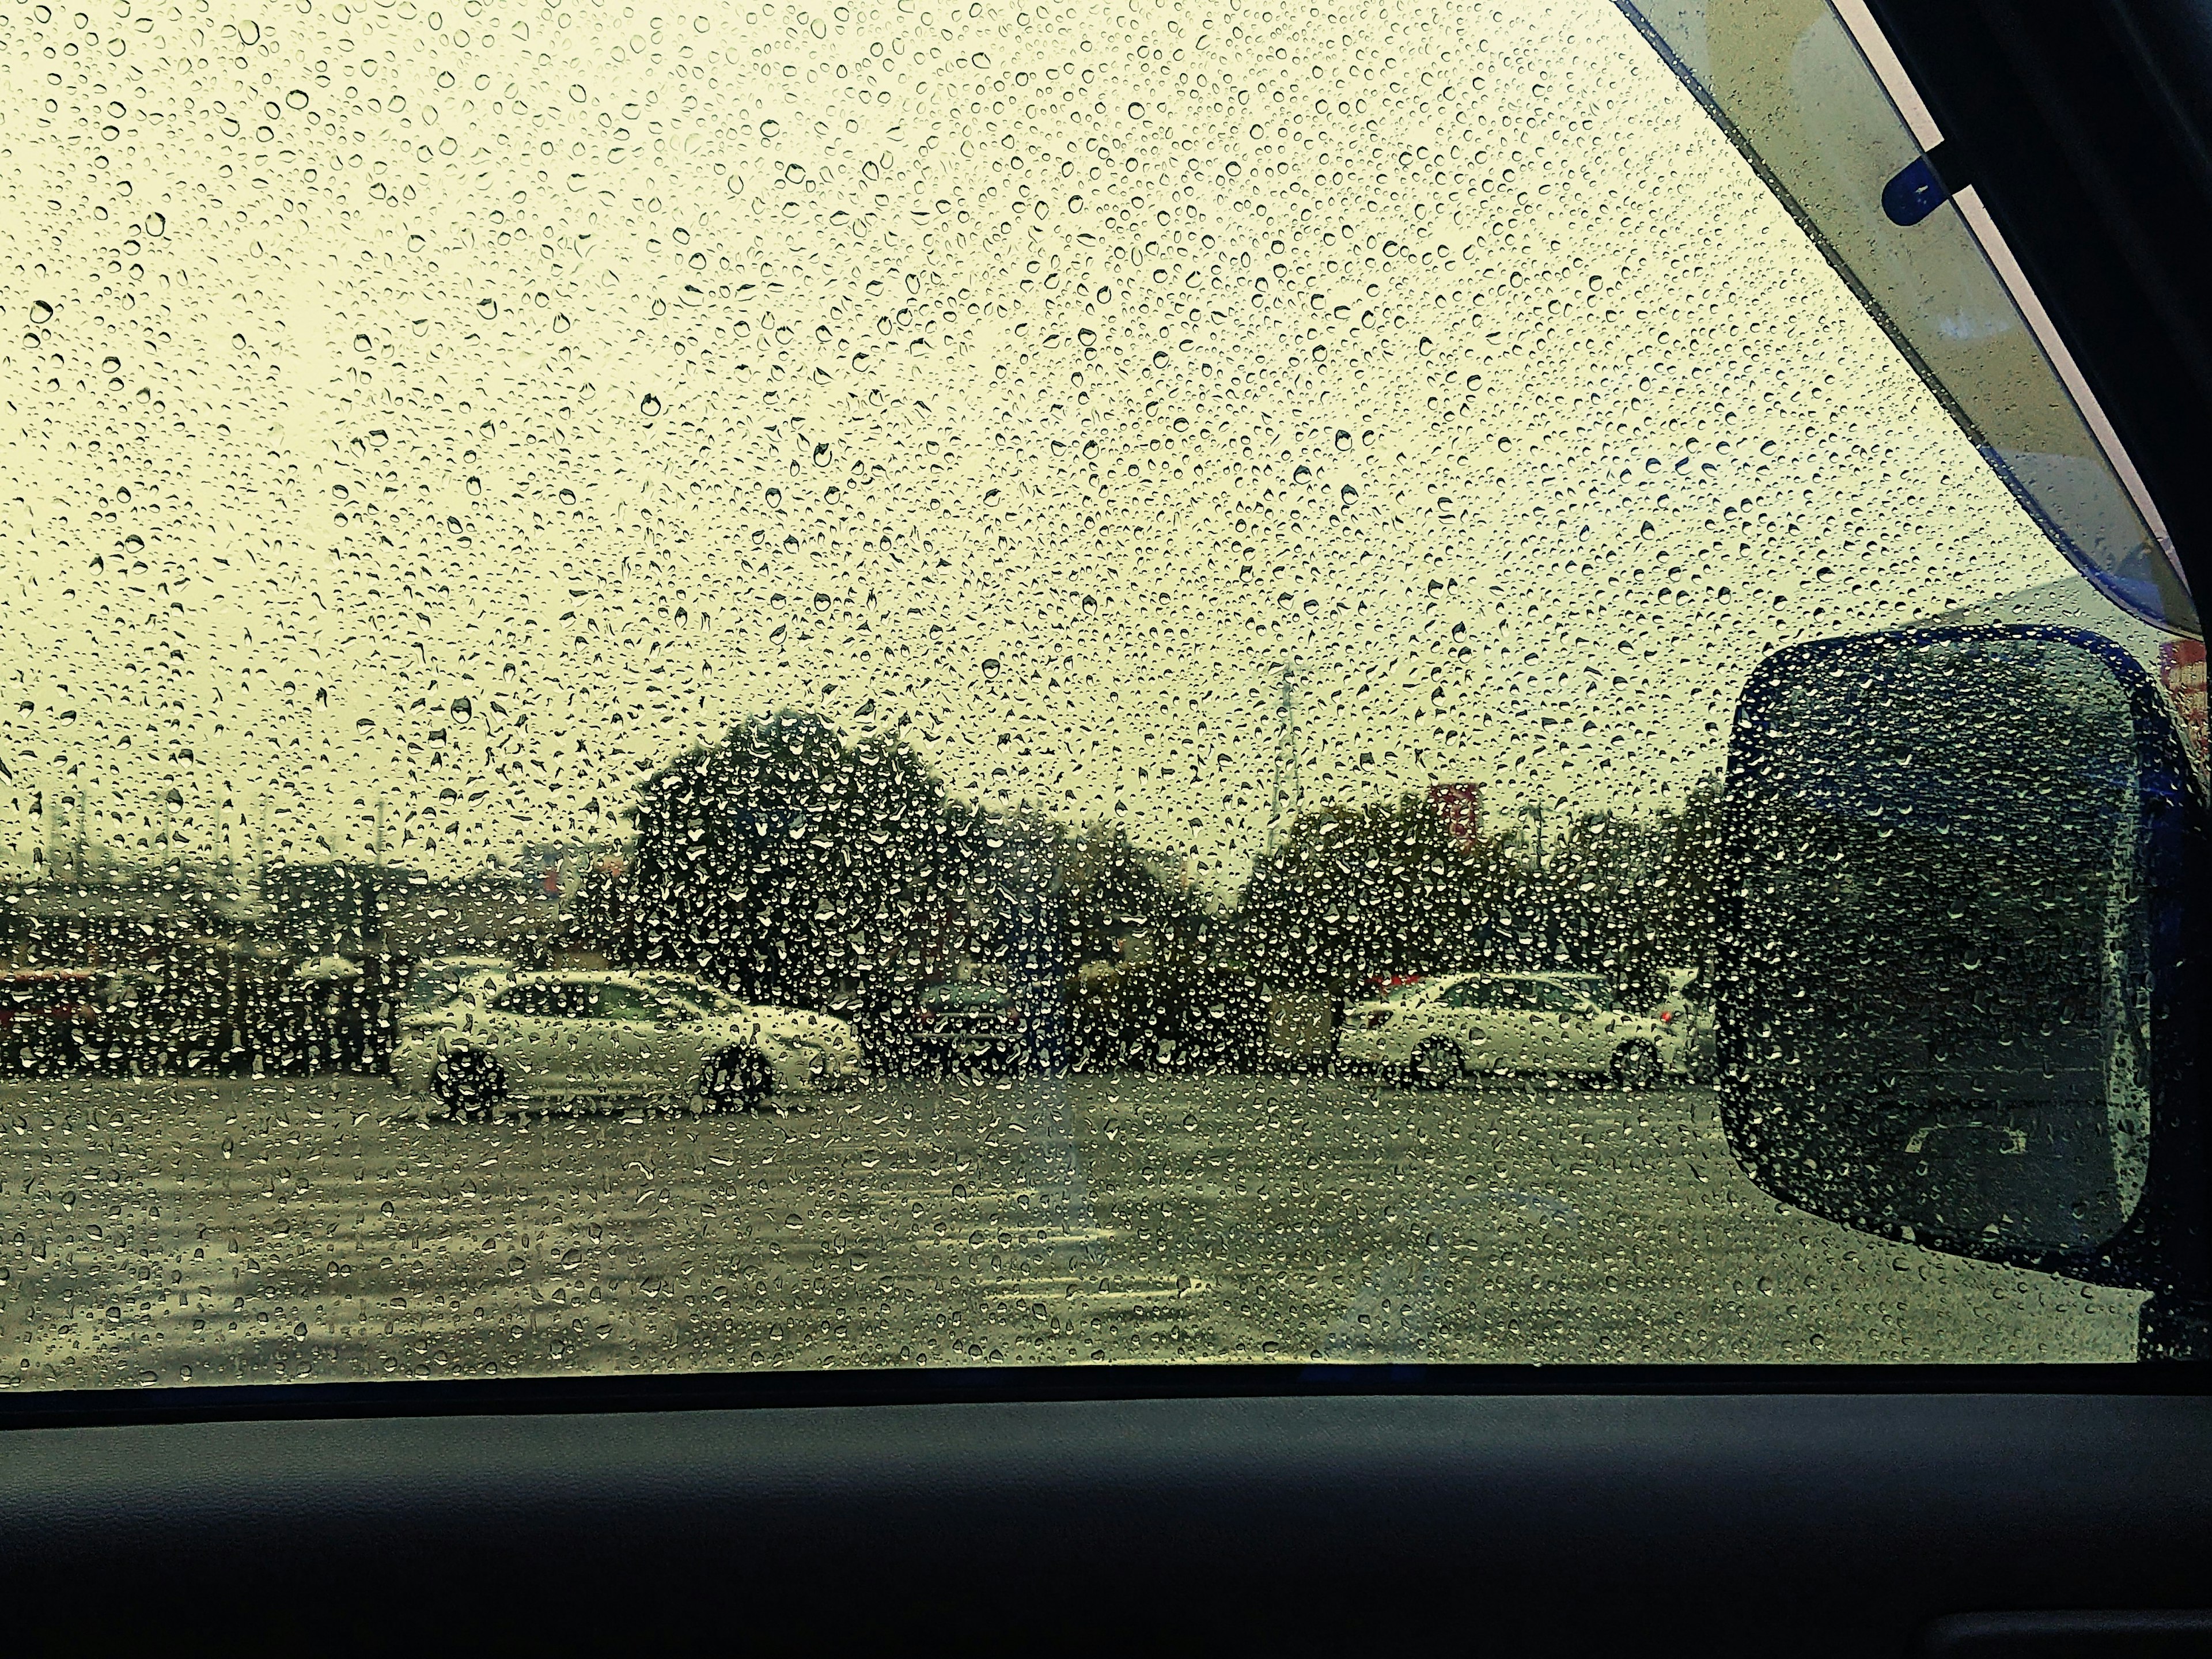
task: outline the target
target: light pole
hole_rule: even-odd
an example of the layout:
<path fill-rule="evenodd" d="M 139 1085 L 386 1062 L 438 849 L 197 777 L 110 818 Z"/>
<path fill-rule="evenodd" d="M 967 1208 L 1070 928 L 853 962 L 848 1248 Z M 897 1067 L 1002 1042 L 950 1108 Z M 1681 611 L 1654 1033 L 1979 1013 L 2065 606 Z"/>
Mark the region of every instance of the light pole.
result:
<path fill-rule="evenodd" d="M 1535 825 L 1535 870 L 1540 876 L 1544 872 L 1544 824 L 1545 811 L 1540 803 L 1528 803 L 1520 809 L 1522 816 L 1533 818 Z"/>
<path fill-rule="evenodd" d="M 1288 838 L 1285 817 L 1286 809 L 1292 822 L 1303 810 L 1303 793 L 1299 760 L 1297 697 L 1297 661 L 1294 654 L 1284 663 L 1278 708 L 1279 720 L 1271 799 L 1267 849 L 1272 854 Z"/>

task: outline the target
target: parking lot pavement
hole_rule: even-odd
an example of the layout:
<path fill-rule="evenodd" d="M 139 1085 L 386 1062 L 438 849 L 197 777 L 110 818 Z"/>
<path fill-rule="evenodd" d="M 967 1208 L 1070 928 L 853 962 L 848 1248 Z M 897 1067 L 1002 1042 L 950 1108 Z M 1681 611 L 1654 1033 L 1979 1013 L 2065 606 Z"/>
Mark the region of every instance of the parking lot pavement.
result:
<path fill-rule="evenodd" d="M 9 1082 L 0 1096 L 0 1376 L 19 1387 L 833 1366 L 1282 1359 L 1714 1361 L 2131 1359 L 2136 1297 L 1881 1243 L 1781 1208 L 1740 1176 L 1718 1135 L 1710 1093 L 1484 1086 L 1425 1094 L 1335 1077 L 892 1082 L 775 1114 L 696 1116 L 628 1110 L 485 1124 L 414 1121 L 382 1079 Z"/>

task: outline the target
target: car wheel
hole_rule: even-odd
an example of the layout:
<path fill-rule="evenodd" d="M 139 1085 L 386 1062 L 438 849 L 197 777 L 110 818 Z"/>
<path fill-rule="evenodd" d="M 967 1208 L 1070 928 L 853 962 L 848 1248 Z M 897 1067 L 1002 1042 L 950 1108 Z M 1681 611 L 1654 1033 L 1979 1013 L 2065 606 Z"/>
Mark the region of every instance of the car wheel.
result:
<path fill-rule="evenodd" d="M 772 1080 L 770 1070 L 763 1057 L 752 1049 L 731 1049 L 712 1058 L 702 1074 L 699 1092 L 708 1109 L 759 1109 L 769 1104 Z"/>
<path fill-rule="evenodd" d="M 1455 1045 L 1441 1040 L 1433 1040 L 1421 1045 L 1407 1065 L 1407 1079 L 1411 1087 L 1431 1090 L 1439 1089 L 1464 1076 L 1464 1065 Z"/>
<path fill-rule="evenodd" d="M 430 1086 L 433 1097 L 443 1106 L 449 1115 L 458 1120 L 480 1115 L 489 1118 L 504 1104 L 508 1092 L 504 1071 L 492 1056 L 468 1050 L 441 1060 L 433 1072 Z"/>
<path fill-rule="evenodd" d="M 1612 1079 L 1617 1085 L 1626 1090 L 1640 1091 L 1655 1086 L 1661 1078 L 1661 1064 L 1656 1050 L 1647 1042 L 1633 1042 L 1623 1045 L 1613 1055 L 1610 1068 Z"/>

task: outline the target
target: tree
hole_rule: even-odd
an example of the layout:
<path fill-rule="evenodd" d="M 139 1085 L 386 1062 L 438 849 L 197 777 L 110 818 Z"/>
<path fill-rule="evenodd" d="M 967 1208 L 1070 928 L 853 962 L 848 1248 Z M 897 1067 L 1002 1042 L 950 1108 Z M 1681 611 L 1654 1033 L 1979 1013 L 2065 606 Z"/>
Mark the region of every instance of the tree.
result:
<path fill-rule="evenodd" d="M 1207 919 L 1188 894 L 1170 886 L 1159 872 L 1167 857 L 1136 847 L 1117 824 L 1093 823 L 1065 836 L 1058 845 L 1059 872 L 1067 933 L 1066 957 L 1073 965 L 1113 957 L 1112 940 L 1127 932 L 1142 933 L 1162 956 L 1188 957 L 1201 946 Z"/>
<path fill-rule="evenodd" d="M 1284 848 L 1260 860 L 1247 887 L 1237 922 L 1243 949 L 1272 982 L 1337 991 L 1383 974 L 1431 971 L 1471 964 L 1490 954 L 1491 931 L 1509 881 L 1504 862 L 1492 845 L 1455 839 L 1426 798 L 1410 793 L 1395 802 L 1360 808 L 1334 807 L 1300 817 Z"/>
<path fill-rule="evenodd" d="M 666 763 L 640 786 L 634 838 L 621 869 L 589 885 L 579 907 L 600 944 L 616 961 L 699 973 L 754 1000 L 817 1007 L 850 1001 L 864 986 L 875 995 L 921 976 L 924 945 L 975 865 L 979 813 L 951 805 L 921 758 L 896 738 L 869 738 L 849 747 L 818 715 L 785 711 L 740 723 L 720 744 L 695 749 Z"/>

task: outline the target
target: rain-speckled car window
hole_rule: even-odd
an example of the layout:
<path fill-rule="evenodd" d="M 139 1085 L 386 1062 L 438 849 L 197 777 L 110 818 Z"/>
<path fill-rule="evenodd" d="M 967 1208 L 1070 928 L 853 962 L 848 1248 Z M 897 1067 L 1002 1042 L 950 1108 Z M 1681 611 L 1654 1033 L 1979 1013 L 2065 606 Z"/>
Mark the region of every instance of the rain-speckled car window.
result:
<path fill-rule="evenodd" d="M 1762 1192 L 1732 1156 L 1716 1105 L 1714 862 L 1731 719 L 1753 669 L 1781 647 L 1940 619 L 2056 617 L 2160 663 L 2158 636 L 2100 597 L 1632 18 L 1612 4 L 750 3 L 666 9 L 579 0 L 0 4 L 0 1376 L 9 1388 L 1105 1362 L 2052 1360 L 2132 1358 L 2138 1296 L 1845 1230 Z"/>

